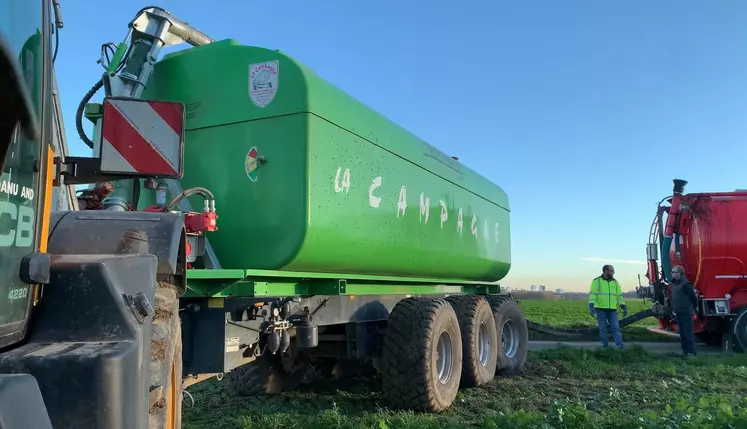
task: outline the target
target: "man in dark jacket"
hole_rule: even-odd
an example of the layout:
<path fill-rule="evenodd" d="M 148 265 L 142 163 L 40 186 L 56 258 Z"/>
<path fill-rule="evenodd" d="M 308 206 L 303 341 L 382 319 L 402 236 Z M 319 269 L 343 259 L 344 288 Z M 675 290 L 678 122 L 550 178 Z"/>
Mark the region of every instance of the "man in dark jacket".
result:
<path fill-rule="evenodd" d="M 697 354 L 694 346 L 694 327 L 693 316 L 697 307 L 697 298 L 694 287 L 685 276 L 685 272 L 683 266 L 674 266 L 671 272 L 673 281 L 672 284 L 672 291 L 673 311 L 675 314 L 679 329 L 679 334 L 681 341 L 681 346 L 685 356 L 694 356 Z"/>

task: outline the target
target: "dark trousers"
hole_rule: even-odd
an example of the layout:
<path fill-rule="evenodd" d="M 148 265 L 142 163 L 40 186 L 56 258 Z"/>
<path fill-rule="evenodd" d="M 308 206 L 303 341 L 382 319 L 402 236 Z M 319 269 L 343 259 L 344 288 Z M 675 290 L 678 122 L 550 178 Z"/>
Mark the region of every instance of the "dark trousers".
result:
<path fill-rule="evenodd" d="M 610 330 L 612 331 L 613 336 L 616 346 L 620 349 L 624 348 L 621 331 L 619 325 L 618 315 L 616 309 L 595 309 L 597 317 L 599 330 L 600 340 L 603 347 L 608 347 L 608 338 L 607 323 L 609 323 Z"/>
<path fill-rule="evenodd" d="M 682 351 L 686 354 L 691 354 L 695 353 L 694 338 L 694 329 L 693 314 L 689 313 L 676 313 L 676 317 L 678 325 Z"/>

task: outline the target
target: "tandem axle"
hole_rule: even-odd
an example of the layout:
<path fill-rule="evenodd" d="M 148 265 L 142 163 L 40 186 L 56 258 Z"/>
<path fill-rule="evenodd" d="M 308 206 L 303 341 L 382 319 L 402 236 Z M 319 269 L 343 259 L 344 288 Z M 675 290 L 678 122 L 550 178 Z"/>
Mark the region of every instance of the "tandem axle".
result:
<path fill-rule="evenodd" d="M 459 387 L 479 386 L 492 380 L 495 374 L 521 372 L 526 359 L 528 337 L 524 315 L 517 303 L 508 295 L 451 295 L 431 292 L 427 286 L 419 286 L 425 293 L 418 295 L 327 295 L 268 297 L 197 297 L 186 295 L 182 299 L 183 362 L 185 386 L 228 373 L 233 388 L 243 396 L 292 390 L 302 383 L 309 370 L 323 368 L 337 372 L 347 363 L 375 369 L 382 376 L 385 392 L 394 406 L 440 412 L 451 406 Z M 413 382 L 414 378 L 398 376 L 421 369 L 420 383 L 433 386 L 422 399 L 404 400 L 403 393 L 418 387 L 402 385 Z M 430 350 L 438 350 L 434 361 Z M 436 390 L 434 382 L 446 386 Z M 410 368 L 415 360 L 421 363 Z"/>

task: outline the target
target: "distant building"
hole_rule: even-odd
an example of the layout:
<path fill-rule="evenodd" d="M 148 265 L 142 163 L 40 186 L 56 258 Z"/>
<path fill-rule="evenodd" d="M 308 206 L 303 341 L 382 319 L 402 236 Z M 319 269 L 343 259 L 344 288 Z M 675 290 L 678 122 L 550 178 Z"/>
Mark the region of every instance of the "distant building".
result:
<path fill-rule="evenodd" d="M 563 294 L 563 289 L 556 289 L 555 292 L 557 294 Z"/>
<path fill-rule="evenodd" d="M 539 291 L 541 292 L 545 292 L 546 291 L 546 287 L 544 285 L 540 285 L 539 287 Z"/>
<path fill-rule="evenodd" d="M 530 287 L 530 291 L 532 292 L 536 292 L 537 290 L 537 286 L 535 285 L 531 285 Z"/>

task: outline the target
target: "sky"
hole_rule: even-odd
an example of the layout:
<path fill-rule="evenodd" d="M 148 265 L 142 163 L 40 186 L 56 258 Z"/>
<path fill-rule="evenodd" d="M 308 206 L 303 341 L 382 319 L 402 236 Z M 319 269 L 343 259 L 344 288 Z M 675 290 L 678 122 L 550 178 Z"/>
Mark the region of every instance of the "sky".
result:
<path fill-rule="evenodd" d="M 510 197 L 511 215 L 512 269 L 502 284 L 519 287 L 542 283 L 550 289 L 585 290 L 605 263 L 613 263 L 624 290 L 634 288 L 645 272 L 645 248 L 657 201 L 671 192 L 673 177 L 689 180 L 688 192 L 725 191 L 747 187 L 743 178 L 747 131 L 747 2 L 736 0 L 714 2 L 648 1 L 604 2 L 588 0 L 506 1 L 412 1 L 276 0 L 265 2 L 161 0 L 158 4 L 217 40 L 232 38 L 241 43 L 284 51 L 351 95 L 502 187 Z M 97 63 L 102 42 L 121 42 L 136 11 L 152 2 L 68 0 L 62 2 L 64 23 L 56 67 L 69 146 L 73 155 L 88 154 L 75 133 L 74 113 L 81 98 L 103 71 Z"/>

